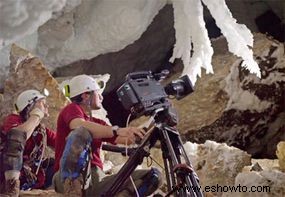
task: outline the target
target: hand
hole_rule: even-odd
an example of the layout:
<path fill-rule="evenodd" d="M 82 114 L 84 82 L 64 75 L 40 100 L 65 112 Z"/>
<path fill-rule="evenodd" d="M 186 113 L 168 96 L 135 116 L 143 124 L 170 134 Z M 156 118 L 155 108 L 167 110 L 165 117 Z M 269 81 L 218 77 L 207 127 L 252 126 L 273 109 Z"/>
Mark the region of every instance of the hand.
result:
<path fill-rule="evenodd" d="M 32 110 L 32 111 L 36 108 L 40 109 L 44 114 L 45 117 L 48 117 L 49 116 L 48 109 L 48 105 L 46 103 L 46 99 L 41 99 L 37 101 L 34 106 Z"/>
<path fill-rule="evenodd" d="M 41 109 L 36 107 L 35 109 L 35 107 L 30 111 L 29 116 L 37 116 L 39 119 L 40 121 L 45 115 L 45 114 Z"/>
<path fill-rule="evenodd" d="M 137 138 L 142 139 L 144 137 L 145 133 L 146 132 L 142 129 L 134 127 L 127 127 L 125 128 L 119 128 L 117 132 L 118 136 L 126 138 L 132 142 L 135 143 L 137 139 Z"/>

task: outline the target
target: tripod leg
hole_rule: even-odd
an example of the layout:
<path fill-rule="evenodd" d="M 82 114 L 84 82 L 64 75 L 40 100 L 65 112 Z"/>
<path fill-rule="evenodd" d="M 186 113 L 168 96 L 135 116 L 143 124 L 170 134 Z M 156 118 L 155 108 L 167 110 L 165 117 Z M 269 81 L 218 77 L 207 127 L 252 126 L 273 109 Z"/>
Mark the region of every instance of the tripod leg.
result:
<path fill-rule="evenodd" d="M 168 155 L 167 159 L 168 159 L 170 171 L 171 171 L 170 176 L 172 183 L 171 193 L 173 193 L 173 190 L 175 190 L 175 196 L 183 197 L 192 196 L 197 196 L 191 188 L 193 187 L 191 182 L 189 176 L 182 176 L 176 173 L 174 173 L 174 167 L 182 162 L 180 157 L 181 155 L 178 150 L 179 150 L 176 143 L 174 142 L 177 140 L 171 140 L 167 131 L 167 130 L 162 129 L 164 130 L 161 130 L 161 136 L 160 136 L 162 144 L 163 150 Z M 184 186 L 178 187 L 174 187 L 186 181 L 183 179 L 188 179 L 190 180 L 185 182 L 187 182 L 187 186 L 183 187 Z"/>
<path fill-rule="evenodd" d="M 199 184 L 199 180 L 197 175 L 194 170 L 183 146 L 183 144 L 179 134 L 177 130 L 173 130 L 173 128 L 167 127 L 162 127 L 160 136 L 164 143 L 166 147 L 165 149 L 169 154 L 168 160 L 172 162 L 170 168 L 172 172 L 174 168 L 176 169 L 180 169 L 173 173 L 176 175 L 171 175 L 173 180 L 174 178 L 177 183 L 176 187 L 177 193 L 176 191 L 176 196 L 192 196 L 203 197 L 203 194 L 201 190 L 201 186 Z"/>
<path fill-rule="evenodd" d="M 186 163 L 193 169 L 194 169 L 189 158 L 188 157 L 183 145 L 181 138 L 178 136 L 178 143 L 180 144 L 179 146 L 181 150 L 181 153 L 185 159 Z M 198 183 L 199 181 L 199 180 L 198 176 L 194 170 L 193 171 L 192 173 L 195 178 Z"/>
<path fill-rule="evenodd" d="M 177 135 L 176 138 L 175 143 L 177 143 L 175 147 L 177 147 L 179 150 L 177 150 L 177 155 L 179 151 L 179 153 L 184 159 L 186 163 L 191 171 L 189 174 L 189 176 L 190 180 L 185 180 L 188 182 L 192 181 L 190 182 L 193 184 L 193 188 L 192 188 L 198 197 L 203 196 L 203 194 L 201 190 L 201 186 L 199 184 L 199 180 L 198 176 L 194 170 L 194 169 L 190 161 L 190 160 L 187 155 L 185 150 L 181 139 L 179 135 Z M 187 171 L 186 167 L 185 170 Z"/>
<path fill-rule="evenodd" d="M 173 165 L 172 158 L 169 153 L 167 144 L 165 142 L 167 141 L 163 139 L 161 146 L 162 153 L 164 164 L 165 174 L 167 183 L 167 187 L 169 192 L 165 197 L 169 197 L 170 195 L 175 194 L 176 197 L 178 195 L 175 193 L 177 189 L 176 186 L 177 185 L 174 172 L 173 169 Z"/>
<path fill-rule="evenodd" d="M 172 190 L 173 182 L 172 184 L 171 177 L 169 176 L 170 172 L 170 171 L 167 159 L 168 157 L 169 156 L 165 154 L 168 154 L 164 151 L 163 150 L 165 149 L 162 149 L 163 159 L 165 172 L 166 178 L 167 183 L 168 191 Z"/>

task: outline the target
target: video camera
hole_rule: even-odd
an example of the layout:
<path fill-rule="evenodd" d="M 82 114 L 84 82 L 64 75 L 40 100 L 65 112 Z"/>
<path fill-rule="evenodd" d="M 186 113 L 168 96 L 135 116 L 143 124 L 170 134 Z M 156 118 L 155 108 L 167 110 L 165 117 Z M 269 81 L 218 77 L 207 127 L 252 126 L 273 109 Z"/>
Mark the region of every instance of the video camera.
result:
<path fill-rule="evenodd" d="M 143 114 L 145 115 L 149 115 L 155 110 L 159 108 L 166 108 L 170 106 L 170 103 L 167 98 L 171 95 L 177 99 L 181 99 L 194 91 L 193 86 L 188 76 L 185 75 L 178 79 L 171 82 L 164 87 L 158 82 L 167 75 L 165 72 L 154 74 L 150 71 L 142 71 L 140 72 L 134 72 L 127 75 L 125 83 L 117 90 L 117 94 L 123 106 L 126 110 L 130 110 L 134 115 L 139 115 Z"/>

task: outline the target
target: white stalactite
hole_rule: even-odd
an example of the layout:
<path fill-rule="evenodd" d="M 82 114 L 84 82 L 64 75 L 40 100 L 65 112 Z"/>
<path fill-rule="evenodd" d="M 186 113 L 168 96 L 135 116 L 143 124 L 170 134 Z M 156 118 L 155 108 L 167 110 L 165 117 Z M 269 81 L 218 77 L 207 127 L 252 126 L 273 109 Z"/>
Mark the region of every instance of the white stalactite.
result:
<path fill-rule="evenodd" d="M 173 55 L 170 61 L 173 62 L 175 58 L 182 58 L 184 65 L 184 69 L 183 74 L 188 74 L 193 84 L 196 82 L 197 75 L 201 77 L 201 67 L 205 68 L 207 73 L 213 73 L 211 62 L 213 51 L 208 35 L 203 17 L 203 8 L 200 0 L 173 0 L 174 14 L 174 25 L 176 32 L 176 43 L 174 49 Z M 193 53 L 191 58 L 191 49 Z M 194 45 L 192 49 L 191 43 Z"/>
<path fill-rule="evenodd" d="M 253 58 L 253 50 L 249 47 L 253 47 L 253 36 L 249 29 L 245 25 L 241 24 L 237 24 L 236 19 L 234 19 L 230 11 L 225 3 L 225 0 L 214 0 L 216 1 L 208 0 L 202 0 L 204 4 L 208 7 L 209 11 L 216 21 L 217 26 L 220 28 L 222 33 L 225 37 L 227 39 L 229 50 L 230 51 L 244 60 L 242 66 L 248 69 L 251 73 L 255 73 L 259 77 L 261 76 L 259 67 Z"/>
<path fill-rule="evenodd" d="M 227 40 L 229 49 L 233 53 L 243 59 L 242 66 L 248 69 L 251 73 L 255 73 L 260 78 L 260 70 L 257 64 L 253 58 L 253 52 L 249 47 L 253 47 L 253 36 L 248 28 L 244 25 L 237 24 L 230 11 L 226 5 L 224 0 L 172 0 L 174 11 L 174 25 L 176 33 L 176 43 L 174 48 L 173 55 L 170 59 L 171 63 L 177 58 L 181 58 L 183 62 L 184 66 L 183 74 L 188 74 L 193 84 L 197 81 L 197 76 L 201 76 L 201 69 L 202 67 L 206 69 L 206 73 L 213 73 L 213 68 L 211 62 L 213 51 L 207 32 L 203 16 L 203 9 L 201 1 L 207 6 L 221 31 Z M 191 49 L 193 53 L 191 56 Z M 192 42 L 193 48 L 191 45 Z"/>

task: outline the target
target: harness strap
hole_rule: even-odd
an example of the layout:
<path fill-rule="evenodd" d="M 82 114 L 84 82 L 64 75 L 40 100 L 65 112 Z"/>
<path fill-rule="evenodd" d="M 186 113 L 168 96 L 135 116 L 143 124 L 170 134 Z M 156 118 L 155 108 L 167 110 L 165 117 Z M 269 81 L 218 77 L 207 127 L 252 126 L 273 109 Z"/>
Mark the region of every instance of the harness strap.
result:
<path fill-rule="evenodd" d="M 34 143 L 36 144 L 29 156 L 29 160 L 28 163 L 33 164 L 37 167 L 35 171 L 35 175 L 37 175 L 41 166 L 43 160 L 47 159 L 46 153 L 47 143 L 47 136 L 45 127 L 42 127 L 44 126 L 40 124 L 38 128 L 34 131 L 33 136 Z M 40 135 L 42 136 L 42 140 L 41 140 L 39 145 L 36 143 L 38 143 L 36 137 L 37 139 L 38 135 Z M 40 151 L 40 155 L 38 154 Z"/>

